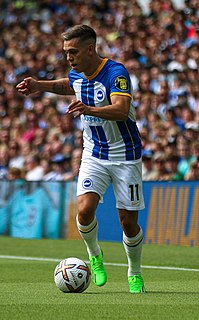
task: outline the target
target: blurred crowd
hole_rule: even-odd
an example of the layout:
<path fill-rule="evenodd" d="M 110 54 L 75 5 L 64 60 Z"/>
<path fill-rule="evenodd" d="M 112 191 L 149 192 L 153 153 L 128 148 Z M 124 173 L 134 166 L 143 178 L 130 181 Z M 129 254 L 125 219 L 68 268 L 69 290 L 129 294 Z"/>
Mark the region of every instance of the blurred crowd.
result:
<path fill-rule="evenodd" d="M 76 179 L 81 159 L 82 147 L 82 127 L 79 119 L 65 113 L 72 98 L 48 93 L 38 93 L 25 97 L 17 93 L 15 86 L 26 77 L 32 76 L 38 79 L 58 79 L 66 76 L 69 68 L 62 49 L 61 33 L 73 25 L 82 23 L 91 25 L 97 32 L 97 49 L 100 55 L 123 63 L 129 71 L 134 89 L 134 99 L 138 126 L 141 134 L 143 146 L 143 180 L 199 180 L 199 4 L 197 0 L 185 0 L 182 9 L 177 9 L 171 0 L 150 0 L 147 15 L 137 0 L 122 1 L 118 0 L 48 0 L 32 1 L 18 0 L 14 1 L 0 0 L 0 179 L 15 179 L 55 181 L 68 181 Z"/>

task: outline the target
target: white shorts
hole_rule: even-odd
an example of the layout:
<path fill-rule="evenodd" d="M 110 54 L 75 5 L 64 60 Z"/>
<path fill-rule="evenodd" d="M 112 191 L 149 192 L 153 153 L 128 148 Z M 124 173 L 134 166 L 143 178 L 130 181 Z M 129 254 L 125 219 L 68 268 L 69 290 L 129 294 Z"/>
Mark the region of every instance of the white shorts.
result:
<path fill-rule="evenodd" d="M 91 156 L 83 156 L 78 179 L 77 190 L 77 196 L 84 194 L 88 192 L 94 192 L 99 194 L 101 201 L 104 194 L 111 182 L 112 182 L 113 187 L 116 200 L 116 206 L 118 209 L 135 210 L 141 210 L 145 208 L 143 196 L 142 183 L 142 166 L 141 159 L 134 161 L 125 161 L 127 162 L 116 161 L 100 160 Z"/>

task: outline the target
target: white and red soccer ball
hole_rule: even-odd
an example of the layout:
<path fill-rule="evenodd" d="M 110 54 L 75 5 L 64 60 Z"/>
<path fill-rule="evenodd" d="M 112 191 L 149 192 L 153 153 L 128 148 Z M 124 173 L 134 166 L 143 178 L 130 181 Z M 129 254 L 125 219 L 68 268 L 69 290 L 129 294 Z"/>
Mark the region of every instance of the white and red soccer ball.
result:
<path fill-rule="evenodd" d="M 91 277 L 90 270 L 86 263 L 80 259 L 71 257 L 72 258 L 67 258 L 61 261 L 60 262 L 56 267 L 54 273 L 54 280 L 56 285 L 59 289 L 65 293 L 80 293 L 86 290 L 88 287 L 90 283 Z"/>

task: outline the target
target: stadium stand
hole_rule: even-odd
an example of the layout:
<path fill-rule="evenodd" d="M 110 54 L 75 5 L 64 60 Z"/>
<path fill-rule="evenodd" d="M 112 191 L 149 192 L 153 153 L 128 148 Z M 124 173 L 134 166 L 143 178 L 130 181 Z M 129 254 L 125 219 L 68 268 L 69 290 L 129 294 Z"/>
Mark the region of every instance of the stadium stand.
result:
<path fill-rule="evenodd" d="M 57 0 L 25 1 L 21 0 L 11 1 L 1 0 L 0 24 L 0 179 L 29 178 L 28 170 L 33 170 L 28 161 L 35 162 L 40 171 L 39 179 L 68 181 L 76 179 L 81 156 L 82 141 L 81 124 L 79 120 L 65 114 L 70 97 L 57 96 L 49 93 L 32 95 L 25 98 L 17 93 L 15 87 L 23 78 L 31 75 L 38 79 L 55 79 L 63 77 L 67 74 L 68 66 L 62 50 L 61 33 L 74 24 L 86 23 L 95 28 L 99 36 L 97 40 L 98 51 L 100 55 L 109 57 L 123 63 L 130 73 L 134 89 L 134 99 L 139 127 L 143 143 L 143 167 L 148 161 L 153 174 L 147 175 L 147 170 L 144 166 L 143 180 L 154 180 L 199 180 L 199 33 L 199 10 L 196 0 L 186 0 L 180 8 L 176 8 L 172 1 L 158 0 L 149 1 L 147 13 L 137 1 L 75 0 L 71 1 Z"/>

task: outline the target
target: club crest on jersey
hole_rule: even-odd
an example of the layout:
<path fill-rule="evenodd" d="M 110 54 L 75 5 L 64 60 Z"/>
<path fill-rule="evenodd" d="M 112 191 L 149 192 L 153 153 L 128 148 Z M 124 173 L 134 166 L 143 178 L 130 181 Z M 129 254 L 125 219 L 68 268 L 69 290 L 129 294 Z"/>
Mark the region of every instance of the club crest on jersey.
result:
<path fill-rule="evenodd" d="M 92 187 L 93 183 L 91 179 L 89 178 L 87 178 L 83 180 L 82 185 L 84 189 L 90 189 Z"/>
<path fill-rule="evenodd" d="M 105 94 L 103 90 L 99 89 L 96 93 L 97 102 L 98 101 L 103 101 L 104 100 Z"/>
<path fill-rule="evenodd" d="M 129 86 L 127 78 L 123 76 L 120 76 L 116 78 L 115 83 L 116 88 L 123 91 L 127 91 L 129 88 Z"/>

